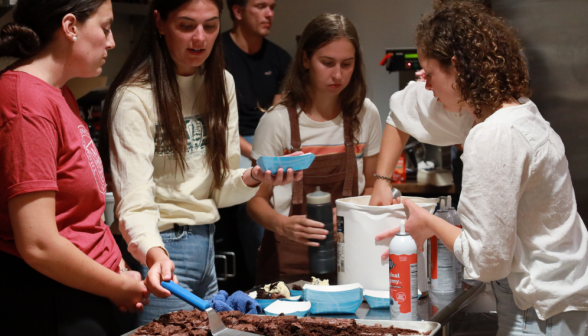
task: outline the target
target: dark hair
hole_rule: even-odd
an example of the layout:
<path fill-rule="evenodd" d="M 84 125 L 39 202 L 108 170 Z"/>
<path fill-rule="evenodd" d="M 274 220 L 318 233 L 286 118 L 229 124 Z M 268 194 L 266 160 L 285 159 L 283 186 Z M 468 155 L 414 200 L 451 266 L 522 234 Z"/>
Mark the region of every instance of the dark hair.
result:
<path fill-rule="evenodd" d="M 85 22 L 107 0 L 19 0 L 16 5 L 13 14 L 13 22 L 7 24 L 3 26 L 0 32 L 0 57 L 28 58 L 33 56 L 50 43 L 53 39 L 56 31 L 61 27 L 63 18 L 66 14 L 73 14 L 79 22 Z"/>
<path fill-rule="evenodd" d="M 159 11 L 162 20 L 167 20 L 169 14 L 191 0 L 153 0 L 150 5 L 146 25 L 136 45 L 119 73 L 111 85 L 106 97 L 102 117 L 101 138 L 99 142 L 100 152 L 106 171 L 110 171 L 109 148 L 109 114 L 116 109 L 113 105 L 115 94 L 126 86 L 150 84 L 158 119 L 159 126 L 156 132 L 157 146 L 156 151 L 170 149 L 181 171 L 186 167 L 187 131 L 185 127 L 178 84 L 176 79 L 175 64 L 166 45 L 165 37 L 160 37 L 156 24 L 154 10 Z M 224 68 L 224 57 L 222 51 L 221 38 L 217 37 L 213 46 L 211 53 L 201 68 L 201 73 L 204 77 L 198 103 L 206 130 L 206 163 L 213 173 L 214 179 L 213 184 L 214 188 L 220 188 L 228 173 L 229 168 L 227 154 L 227 134 L 229 110 L 229 103 L 226 91 Z M 222 0 L 208 0 L 213 2 L 221 14 L 223 6 Z"/>
<path fill-rule="evenodd" d="M 433 0 L 433 10 L 438 10 L 447 5 L 451 3 L 458 2 L 467 2 L 482 5 L 488 9 L 489 10 L 493 9 L 492 8 L 491 4 L 491 0 Z"/>
<path fill-rule="evenodd" d="M 312 20 L 305 28 L 299 41 L 297 51 L 294 59 L 284 81 L 283 88 L 284 98 L 280 104 L 293 108 L 299 107 L 303 108 L 308 107 L 312 103 L 308 70 L 304 67 L 304 57 L 311 58 L 315 51 L 333 41 L 346 37 L 353 45 L 355 49 L 355 66 L 349 85 L 338 95 L 344 121 L 349 124 L 350 138 L 357 142 L 356 136 L 360 131 L 361 126 L 358 116 L 363 107 L 367 92 L 365 77 L 365 72 L 358 34 L 354 26 L 348 18 L 338 14 L 321 14 Z"/>
<path fill-rule="evenodd" d="M 529 89 L 529 75 L 520 43 L 513 29 L 501 19 L 494 16 L 482 6 L 469 3 L 456 2 L 447 5 L 438 10 L 423 17 L 417 28 L 416 35 L 416 41 L 422 56 L 437 60 L 444 69 L 451 67 L 453 56 L 457 59 L 456 69 L 458 73 L 455 83 L 463 101 L 474 107 L 476 115 L 480 117 L 482 106 L 489 106 L 496 110 L 505 103 L 514 98 L 529 97 L 531 93 Z"/>
<path fill-rule="evenodd" d="M 233 6 L 236 5 L 243 7 L 247 7 L 245 6 L 247 5 L 249 0 L 227 0 L 227 7 L 230 13 L 231 18 L 234 22 L 236 20 L 233 10 Z"/>

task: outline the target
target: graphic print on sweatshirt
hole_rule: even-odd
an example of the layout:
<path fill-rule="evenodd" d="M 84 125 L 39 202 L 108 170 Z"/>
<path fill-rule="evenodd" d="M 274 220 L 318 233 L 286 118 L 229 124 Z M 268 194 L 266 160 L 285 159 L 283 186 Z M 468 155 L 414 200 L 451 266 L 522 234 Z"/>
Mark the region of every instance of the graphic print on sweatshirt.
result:
<path fill-rule="evenodd" d="M 102 194 L 106 194 L 106 185 L 103 168 L 103 165 L 97 150 L 88 131 L 86 127 L 82 125 L 79 125 L 78 128 L 81 134 L 82 140 L 82 145 L 85 151 L 89 164 L 94 176 L 99 190 Z"/>
<path fill-rule="evenodd" d="M 206 129 L 200 116 L 190 116 L 188 117 L 184 117 L 184 121 L 187 133 L 187 148 L 186 152 L 187 156 L 205 156 L 206 152 Z M 154 139 L 156 147 L 155 155 L 160 156 L 172 156 L 173 152 L 169 146 L 169 145 L 164 144 L 160 146 L 159 151 L 157 148 L 158 142 L 163 143 L 163 130 L 159 134 L 159 127 L 158 123 L 155 127 L 156 138 Z"/>

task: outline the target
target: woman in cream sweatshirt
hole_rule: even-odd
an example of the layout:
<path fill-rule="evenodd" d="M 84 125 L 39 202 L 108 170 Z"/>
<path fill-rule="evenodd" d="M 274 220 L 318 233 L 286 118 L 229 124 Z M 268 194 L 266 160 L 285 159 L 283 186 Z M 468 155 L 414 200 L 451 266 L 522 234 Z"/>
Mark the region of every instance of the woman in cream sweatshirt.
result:
<path fill-rule="evenodd" d="M 155 0 L 150 5 L 148 24 L 130 57 L 112 85 L 106 104 L 109 134 L 110 162 L 119 229 L 126 243 L 118 239 L 124 254 L 128 243 L 128 251 L 138 262 L 135 266 L 146 278 L 146 285 L 152 293 L 150 309 L 146 309 L 141 318 L 142 325 L 164 314 L 182 309 L 191 311 L 191 306 L 173 296 L 159 284 L 163 280 L 175 280 L 205 300 L 218 291 L 214 262 L 214 224 L 219 218 L 218 208 L 243 203 L 253 197 L 262 181 L 276 185 L 290 182 L 295 178 L 292 171 L 274 177 L 258 168 L 238 169 L 240 157 L 237 108 L 233 77 L 224 70 L 222 51 L 218 38 L 222 0 L 192 1 L 170 1 Z"/>

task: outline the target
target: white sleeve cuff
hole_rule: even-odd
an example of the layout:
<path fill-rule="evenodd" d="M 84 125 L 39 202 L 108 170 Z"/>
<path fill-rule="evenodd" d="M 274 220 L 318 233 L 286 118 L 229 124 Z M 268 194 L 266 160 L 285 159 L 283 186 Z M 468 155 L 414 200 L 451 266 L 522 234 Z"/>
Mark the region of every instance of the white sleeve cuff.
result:
<path fill-rule="evenodd" d="M 146 257 L 149 250 L 154 247 L 161 247 L 169 257 L 169 254 L 165 247 L 163 242 L 161 236 L 157 236 L 149 236 L 145 237 L 140 241 L 138 242 L 136 250 L 134 251 L 131 250 L 131 244 L 129 247 L 129 251 L 142 265 L 146 265 Z"/>

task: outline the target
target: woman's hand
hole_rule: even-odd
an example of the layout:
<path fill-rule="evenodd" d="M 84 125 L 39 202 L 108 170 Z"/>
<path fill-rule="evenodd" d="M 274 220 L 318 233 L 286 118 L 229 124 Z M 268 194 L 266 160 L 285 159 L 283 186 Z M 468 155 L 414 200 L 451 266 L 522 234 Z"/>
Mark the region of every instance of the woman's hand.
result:
<path fill-rule="evenodd" d="M 377 179 L 374 184 L 374 187 L 371 196 L 369 204 L 371 206 L 385 206 L 400 203 L 398 200 L 395 202 L 390 184 L 386 181 L 381 179 Z"/>
<path fill-rule="evenodd" d="M 418 249 L 422 252 L 424 251 L 424 244 L 426 240 L 435 234 L 432 229 L 430 224 L 430 220 L 435 217 L 426 210 L 418 206 L 408 199 L 404 199 L 403 203 L 408 213 L 408 218 L 405 224 L 405 229 L 407 233 L 409 233 L 416 243 Z M 376 236 L 375 240 L 378 241 L 393 237 L 400 231 L 400 227 L 398 227 Z M 386 251 L 381 257 L 383 260 L 388 258 L 390 252 Z"/>
<path fill-rule="evenodd" d="M 143 311 L 144 307 L 149 304 L 149 292 L 144 284 L 141 280 L 141 275 L 137 272 L 131 271 L 119 273 L 121 285 L 107 297 L 119 308 L 120 312 L 130 312 Z"/>
<path fill-rule="evenodd" d="M 168 281 L 172 280 L 176 283 L 178 283 L 177 277 L 173 274 L 175 270 L 175 265 L 169 258 L 163 249 L 159 247 L 152 247 L 147 254 L 147 265 L 149 269 L 144 282 L 149 292 L 160 298 L 166 298 L 171 296 L 171 292 L 163 287 L 161 285 L 161 281 Z"/>
<path fill-rule="evenodd" d="M 310 241 L 310 239 L 321 240 L 327 239 L 326 238 L 328 231 L 324 229 L 324 224 L 307 218 L 303 215 L 286 217 L 282 215 L 280 222 L 276 227 L 276 233 L 277 233 L 299 243 L 309 246 L 318 247 L 319 243 Z"/>

